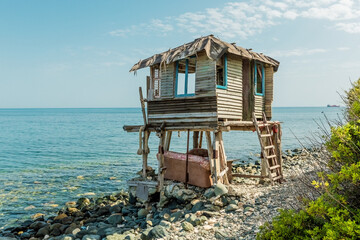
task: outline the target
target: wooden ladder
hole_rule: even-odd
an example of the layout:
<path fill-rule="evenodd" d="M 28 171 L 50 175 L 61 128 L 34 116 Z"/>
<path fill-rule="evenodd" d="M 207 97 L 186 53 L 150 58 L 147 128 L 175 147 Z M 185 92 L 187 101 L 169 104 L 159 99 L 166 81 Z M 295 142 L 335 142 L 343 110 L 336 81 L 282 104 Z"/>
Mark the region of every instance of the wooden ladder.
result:
<path fill-rule="evenodd" d="M 254 112 L 253 115 L 253 120 L 257 133 L 261 147 L 262 157 L 263 155 L 263 161 L 265 161 L 266 169 L 267 169 L 268 177 L 272 182 L 276 181 L 280 183 L 282 182 L 283 178 L 282 168 L 282 164 L 278 161 L 278 157 L 275 150 L 275 146 L 274 146 L 271 132 L 269 128 L 270 124 L 267 121 L 265 113 L 263 112 L 262 120 L 258 121 Z"/>

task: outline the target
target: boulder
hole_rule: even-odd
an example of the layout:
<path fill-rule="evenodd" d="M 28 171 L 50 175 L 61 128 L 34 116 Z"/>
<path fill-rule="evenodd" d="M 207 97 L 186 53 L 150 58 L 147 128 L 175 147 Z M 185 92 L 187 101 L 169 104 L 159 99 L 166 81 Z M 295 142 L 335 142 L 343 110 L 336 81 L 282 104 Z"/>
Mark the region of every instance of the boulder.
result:
<path fill-rule="evenodd" d="M 216 185 L 214 189 L 215 196 L 221 196 L 228 193 L 228 190 L 224 184 L 220 183 L 216 184 Z"/>
<path fill-rule="evenodd" d="M 121 214 L 114 214 L 110 216 L 107 219 L 107 221 L 108 223 L 113 225 L 114 226 L 123 222 L 123 218 Z"/>
<path fill-rule="evenodd" d="M 82 240 L 99 240 L 102 238 L 98 235 L 84 235 L 82 238 Z"/>

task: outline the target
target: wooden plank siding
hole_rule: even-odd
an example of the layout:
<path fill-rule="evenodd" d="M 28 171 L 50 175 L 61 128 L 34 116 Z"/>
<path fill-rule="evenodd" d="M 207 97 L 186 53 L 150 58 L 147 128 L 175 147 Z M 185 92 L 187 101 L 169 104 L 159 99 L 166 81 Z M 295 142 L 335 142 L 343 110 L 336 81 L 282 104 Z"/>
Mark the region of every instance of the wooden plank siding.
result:
<path fill-rule="evenodd" d="M 206 51 L 202 51 L 197 54 L 196 67 L 196 75 L 195 92 L 196 96 L 215 96 L 216 94 L 215 90 L 216 88 L 216 83 L 215 79 L 216 73 L 216 63 L 215 61 L 208 58 L 205 52 Z"/>
<path fill-rule="evenodd" d="M 217 96 L 218 114 L 218 118 L 229 119 L 242 120 L 242 114 L 243 116 L 242 107 L 242 103 L 243 99 L 242 94 L 242 60 L 240 57 L 228 54 L 227 59 L 227 89 L 216 89 Z"/>
<path fill-rule="evenodd" d="M 161 98 L 173 98 L 174 96 L 175 76 L 175 63 L 172 63 L 161 67 L 161 75 L 160 88 Z"/>
<path fill-rule="evenodd" d="M 255 95 L 254 98 L 255 102 L 254 106 L 254 110 L 256 118 L 262 118 L 262 113 L 264 110 L 264 97 L 262 96 Z"/>
<path fill-rule="evenodd" d="M 246 59 L 243 59 L 242 73 L 243 79 L 242 78 L 243 92 L 242 96 L 243 98 L 243 120 L 246 121 L 251 121 L 252 119 L 252 115 L 254 107 L 254 92 L 253 83 L 250 64 L 250 60 Z"/>
<path fill-rule="evenodd" d="M 188 126 L 193 125 L 202 126 L 217 127 L 217 113 L 216 96 L 204 97 L 200 97 L 195 97 L 180 98 L 168 99 L 164 99 L 160 100 L 148 101 L 148 121 L 151 126 L 157 125 L 155 126 L 161 125 L 161 123 L 165 121 L 167 126 L 179 126 L 184 125 Z"/>
<path fill-rule="evenodd" d="M 272 117 L 272 110 L 273 94 L 273 67 L 271 66 L 267 66 L 265 69 L 265 103 L 264 110 L 268 119 L 270 120 Z"/>

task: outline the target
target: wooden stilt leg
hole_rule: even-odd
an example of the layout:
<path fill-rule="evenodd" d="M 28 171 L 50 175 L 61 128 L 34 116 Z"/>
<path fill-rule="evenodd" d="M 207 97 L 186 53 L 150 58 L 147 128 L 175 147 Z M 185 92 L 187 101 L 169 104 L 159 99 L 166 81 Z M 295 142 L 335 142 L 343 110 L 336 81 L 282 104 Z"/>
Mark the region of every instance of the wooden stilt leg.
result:
<path fill-rule="evenodd" d="M 213 149 L 212 144 L 211 135 L 209 131 L 205 131 L 205 133 L 207 144 L 208 154 L 210 166 L 212 181 L 213 179 L 213 184 L 216 183 L 215 174 L 213 160 Z"/>
<path fill-rule="evenodd" d="M 214 132 L 214 144 L 213 148 L 214 150 L 214 154 L 213 159 L 214 159 L 215 177 L 216 181 L 215 183 L 221 182 L 222 184 L 222 177 L 218 176 L 220 175 L 220 167 L 219 150 L 219 145 L 220 141 L 219 132 Z"/>
<path fill-rule="evenodd" d="M 164 151 L 169 151 L 170 147 L 170 144 L 172 135 L 172 131 L 167 131 L 166 138 L 165 142 Z"/>
<path fill-rule="evenodd" d="M 203 135 L 203 131 L 200 131 L 200 135 L 198 147 L 201 148 L 202 148 L 202 143 Z"/>
<path fill-rule="evenodd" d="M 199 135 L 199 131 L 194 131 L 193 134 L 193 148 L 198 148 L 198 143 Z"/>
<path fill-rule="evenodd" d="M 149 152 L 148 141 L 150 133 L 151 132 L 146 130 L 144 131 L 143 144 L 143 149 L 142 158 L 143 162 L 142 171 L 142 175 L 145 179 L 147 176 L 147 172 L 146 174 L 147 166 L 147 161 Z"/>
<path fill-rule="evenodd" d="M 159 189 L 157 190 L 161 191 L 163 189 L 164 183 L 164 146 L 165 136 L 166 132 L 163 130 L 161 130 L 160 134 L 160 138 L 158 156 L 158 183 Z"/>
<path fill-rule="evenodd" d="M 227 171 L 231 171 L 231 169 L 227 169 L 227 162 L 224 145 L 222 136 L 222 132 L 219 132 L 219 138 L 220 140 L 219 145 L 220 143 L 219 150 L 220 158 L 221 174 L 223 179 L 223 183 L 227 185 L 229 184 L 229 181 L 227 175 Z"/>

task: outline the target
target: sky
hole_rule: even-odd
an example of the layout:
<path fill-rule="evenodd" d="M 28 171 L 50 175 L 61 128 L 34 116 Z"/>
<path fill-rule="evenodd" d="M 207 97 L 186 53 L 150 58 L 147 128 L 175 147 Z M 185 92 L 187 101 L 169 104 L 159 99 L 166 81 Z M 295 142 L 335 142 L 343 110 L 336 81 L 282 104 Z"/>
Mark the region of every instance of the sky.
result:
<path fill-rule="evenodd" d="M 130 68 L 140 60 L 191 41 L 198 37 L 213 34 L 222 40 L 263 53 L 281 62 L 275 77 L 274 98 L 273 106 L 278 107 L 305 106 L 322 106 L 342 103 L 340 95 L 351 86 L 351 81 L 357 80 L 360 76 L 360 0 L 322 0 L 318 1 L 308 0 L 217 1 L 213 0 L 181 1 L 132 1 L 90 0 L 84 1 L 62 0 L 35 0 L 31 1 L 9 0 L 0 0 L 0 108 L 132 107 L 140 107 L 138 86 L 144 87 L 149 70 L 148 68 L 137 71 L 136 75 L 129 72 Z"/>

